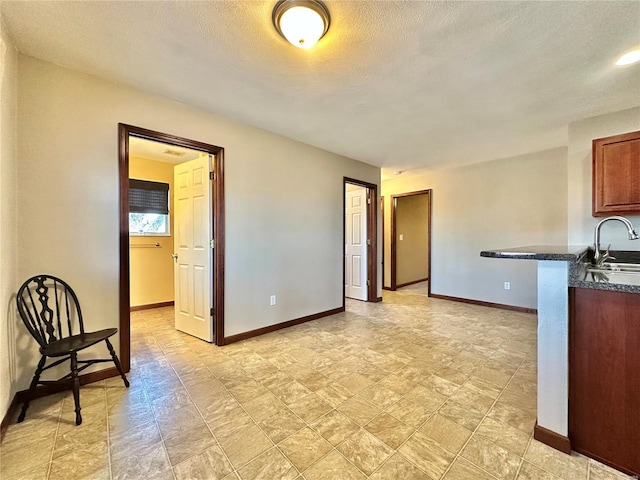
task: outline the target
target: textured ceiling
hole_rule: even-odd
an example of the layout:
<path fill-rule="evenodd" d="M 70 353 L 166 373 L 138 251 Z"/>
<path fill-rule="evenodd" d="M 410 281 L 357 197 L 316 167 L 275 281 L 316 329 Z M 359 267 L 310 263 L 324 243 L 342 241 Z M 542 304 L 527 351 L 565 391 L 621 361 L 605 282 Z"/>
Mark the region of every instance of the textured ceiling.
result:
<path fill-rule="evenodd" d="M 133 136 L 129 138 L 129 155 L 146 159 L 168 163 L 178 164 L 195 159 L 201 156 L 203 152 L 186 148 L 149 140 Z"/>
<path fill-rule="evenodd" d="M 274 1 L 156 2 L 17 2 L 2 0 L 2 16 L 20 52 L 190 104 L 337 153 L 392 170 L 408 170 L 451 164 L 469 163 L 566 145 L 567 124 L 574 120 L 640 105 L 640 64 L 623 68 L 612 66 L 618 55 L 640 44 L 640 2 L 594 1 L 476 1 L 326 1 L 333 20 L 328 34 L 311 50 L 295 49 L 277 34 L 270 21 Z"/>

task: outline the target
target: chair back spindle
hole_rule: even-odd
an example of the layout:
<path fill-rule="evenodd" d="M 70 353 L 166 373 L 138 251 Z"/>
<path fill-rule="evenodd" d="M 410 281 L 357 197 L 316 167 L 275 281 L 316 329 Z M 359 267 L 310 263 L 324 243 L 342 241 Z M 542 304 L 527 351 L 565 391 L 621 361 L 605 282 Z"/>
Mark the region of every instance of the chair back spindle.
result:
<path fill-rule="evenodd" d="M 74 292 L 64 280 L 48 275 L 37 275 L 26 281 L 18 291 L 17 302 L 19 313 L 26 327 L 42 348 L 51 343 L 74 334 L 74 328 L 78 329 L 80 333 L 84 333 L 84 326 L 79 302 Z"/>

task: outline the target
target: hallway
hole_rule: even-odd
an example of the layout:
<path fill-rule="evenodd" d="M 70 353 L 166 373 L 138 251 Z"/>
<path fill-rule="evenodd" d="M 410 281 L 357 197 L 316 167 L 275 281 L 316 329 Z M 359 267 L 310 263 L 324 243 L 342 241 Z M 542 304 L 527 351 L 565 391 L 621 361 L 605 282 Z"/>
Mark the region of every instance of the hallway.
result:
<path fill-rule="evenodd" d="M 399 288 L 395 291 L 403 293 L 410 293 L 418 295 L 428 296 L 428 280 L 420 282 L 410 285 L 403 287 Z"/>

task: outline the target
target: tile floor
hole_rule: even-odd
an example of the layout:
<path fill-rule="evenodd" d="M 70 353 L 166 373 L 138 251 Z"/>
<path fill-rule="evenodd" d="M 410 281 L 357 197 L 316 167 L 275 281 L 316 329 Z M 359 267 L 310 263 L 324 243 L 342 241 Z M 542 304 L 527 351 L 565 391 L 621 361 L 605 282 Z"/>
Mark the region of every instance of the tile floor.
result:
<path fill-rule="evenodd" d="M 81 388 L 84 424 L 75 427 L 72 395 L 61 394 L 34 401 L 23 424 L 11 424 L 0 448 L 1 479 L 145 479 L 384 480 L 487 480 L 491 479 L 582 480 L 619 480 L 627 477 L 582 456 L 566 456 L 532 439 L 536 398 L 536 316 L 433 299 L 409 293 L 384 292 L 384 302 L 376 305 L 349 300 L 346 312 L 222 348 L 215 347 L 173 330 L 171 308 L 132 314 L 132 356 L 131 389 L 125 389 L 118 377 Z"/>
<path fill-rule="evenodd" d="M 427 296 L 428 294 L 428 281 L 423 281 L 397 289 L 397 292 L 406 293 L 410 293 L 422 295 Z"/>

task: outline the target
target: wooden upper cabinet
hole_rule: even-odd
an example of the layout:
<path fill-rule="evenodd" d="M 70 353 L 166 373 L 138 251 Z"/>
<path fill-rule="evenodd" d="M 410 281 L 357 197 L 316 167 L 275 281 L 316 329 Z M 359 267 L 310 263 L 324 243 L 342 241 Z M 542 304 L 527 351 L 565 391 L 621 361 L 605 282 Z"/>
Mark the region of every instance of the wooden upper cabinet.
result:
<path fill-rule="evenodd" d="M 605 216 L 619 214 L 640 214 L 640 131 L 593 140 L 593 183 L 592 212 L 593 216 Z"/>

